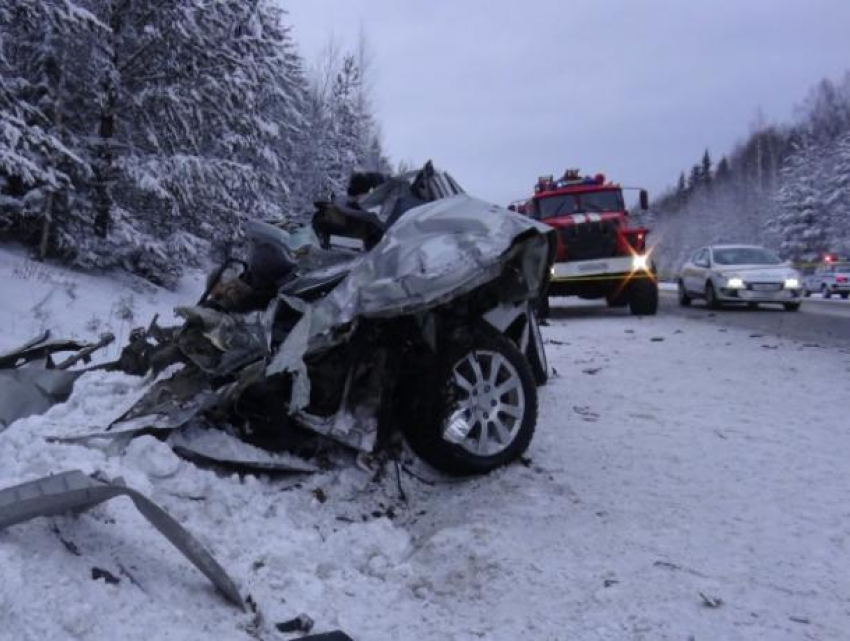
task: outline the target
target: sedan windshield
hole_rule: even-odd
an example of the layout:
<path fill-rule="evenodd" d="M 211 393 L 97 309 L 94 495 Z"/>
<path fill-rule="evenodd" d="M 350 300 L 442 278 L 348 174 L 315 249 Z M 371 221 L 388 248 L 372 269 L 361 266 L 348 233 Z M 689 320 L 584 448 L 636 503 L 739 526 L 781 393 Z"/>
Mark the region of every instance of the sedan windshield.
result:
<path fill-rule="evenodd" d="M 741 247 L 737 248 L 733 248 L 713 249 L 714 262 L 720 265 L 778 265 L 782 264 L 782 260 L 774 253 L 762 248 L 752 247 Z"/>

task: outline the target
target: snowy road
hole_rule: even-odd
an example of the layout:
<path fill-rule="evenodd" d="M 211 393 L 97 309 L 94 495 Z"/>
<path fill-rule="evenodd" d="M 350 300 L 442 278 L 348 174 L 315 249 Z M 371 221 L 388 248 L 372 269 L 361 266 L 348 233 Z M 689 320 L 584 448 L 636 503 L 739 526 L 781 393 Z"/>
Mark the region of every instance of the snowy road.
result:
<path fill-rule="evenodd" d="M 704 320 L 719 326 L 737 327 L 754 332 L 777 335 L 799 341 L 837 347 L 850 348 L 850 300 L 842 300 L 837 298 L 822 301 L 818 295 L 804 300 L 799 312 L 793 313 L 785 312 L 780 306 L 762 305 L 758 310 L 751 310 L 744 307 L 729 307 L 716 311 L 708 310 L 701 301 L 695 301 L 690 309 L 678 306 L 675 292 L 662 290 L 660 314 L 672 314 L 693 320 Z"/>
<path fill-rule="evenodd" d="M 460 481 L 443 478 L 411 460 L 398 481 L 393 465 L 381 477 L 344 464 L 327 473 L 292 480 L 221 474 L 179 460 L 168 446 L 148 436 L 136 440 L 123 452 L 46 442 L 44 437 L 97 429 L 126 408 L 140 392 L 142 381 L 114 373 L 84 376 L 70 401 L 43 416 L 22 420 L 0 434 L 0 488 L 73 467 L 120 477 L 164 506 L 207 545 L 266 616 L 263 626 L 223 602 L 200 574 L 139 518 L 129 501 L 116 500 L 79 517 L 40 519 L 0 532 L 0 639 L 146 640 L 285 639 L 272 625 L 305 611 L 316 620 L 317 631 L 340 627 L 359 641 L 437 640 L 622 641 L 846 640 L 850 608 L 850 488 L 849 353 L 733 326 L 737 311 L 709 317 L 704 309 L 640 319 L 596 305 L 556 303 L 551 324 L 543 330 L 556 375 L 542 391 L 538 429 L 527 460 L 482 478 Z M 112 282 L 92 280 L 82 296 L 53 295 L 41 308 L 60 303 L 82 319 L 116 294 Z M 169 309 L 174 296 L 145 296 L 143 312 Z M 119 577 L 115 586 L 91 577 L 95 566 Z M 19 341 L 32 328 L 21 320 Z"/>

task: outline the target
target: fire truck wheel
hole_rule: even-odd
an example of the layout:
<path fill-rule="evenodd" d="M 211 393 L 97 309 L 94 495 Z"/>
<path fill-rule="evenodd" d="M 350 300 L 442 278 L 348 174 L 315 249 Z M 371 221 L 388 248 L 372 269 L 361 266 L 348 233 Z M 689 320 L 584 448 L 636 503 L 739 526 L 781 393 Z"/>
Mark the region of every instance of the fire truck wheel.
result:
<path fill-rule="evenodd" d="M 648 279 L 636 280 L 631 283 L 629 287 L 629 306 L 630 310 L 633 315 L 656 315 L 659 300 L 657 283 Z"/>
<path fill-rule="evenodd" d="M 684 286 L 683 282 L 679 279 L 677 288 L 678 290 L 678 299 L 679 305 L 685 307 L 690 306 L 692 299 L 687 293 Z"/>
<path fill-rule="evenodd" d="M 511 341 L 501 334 L 481 328 L 467 341 L 456 345 L 441 357 L 433 393 L 424 404 L 428 410 L 406 422 L 405 433 L 408 442 L 415 453 L 432 466 L 444 472 L 455 475 L 484 474 L 511 462 L 523 454 L 532 440 L 537 420 L 537 390 L 529 363 Z"/>

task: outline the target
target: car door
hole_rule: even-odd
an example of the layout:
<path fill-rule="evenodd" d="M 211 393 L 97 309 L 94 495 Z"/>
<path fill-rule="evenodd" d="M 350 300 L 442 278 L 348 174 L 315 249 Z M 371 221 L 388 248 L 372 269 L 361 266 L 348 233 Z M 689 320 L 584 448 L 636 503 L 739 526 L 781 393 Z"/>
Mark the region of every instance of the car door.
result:
<path fill-rule="evenodd" d="M 826 283 L 828 279 L 829 266 L 819 266 L 816 270 L 812 285 L 812 291 L 819 292 Z"/>
<path fill-rule="evenodd" d="M 707 248 L 702 248 L 695 252 L 683 270 L 682 277 L 683 283 L 687 291 L 693 293 L 701 293 L 703 289 L 702 284 L 703 281 L 702 276 L 707 265 Z"/>
<path fill-rule="evenodd" d="M 824 275 L 824 283 L 827 287 L 831 289 L 835 287 L 836 281 L 836 276 L 837 268 L 835 265 L 831 265 L 826 271 Z"/>
<path fill-rule="evenodd" d="M 804 277 L 804 285 L 806 290 L 810 292 L 814 291 L 818 291 L 820 287 L 819 279 L 821 274 L 822 268 L 818 266 L 815 270 Z"/>

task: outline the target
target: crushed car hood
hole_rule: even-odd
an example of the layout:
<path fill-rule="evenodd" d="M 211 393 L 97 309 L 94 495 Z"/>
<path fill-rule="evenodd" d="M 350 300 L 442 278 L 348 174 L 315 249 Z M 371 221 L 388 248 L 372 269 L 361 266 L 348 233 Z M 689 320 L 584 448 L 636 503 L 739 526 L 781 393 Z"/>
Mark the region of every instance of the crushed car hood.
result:
<path fill-rule="evenodd" d="M 291 409 L 299 409 L 307 403 L 306 370 L 303 364 L 304 356 L 332 345 L 342 339 L 344 330 L 359 319 L 389 317 L 420 313 L 462 296 L 499 277 L 508 261 L 517 260 L 520 284 L 518 297 L 532 299 L 538 295 L 552 258 L 551 228 L 501 207 L 466 195 L 457 195 L 418 207 L 409 211 L 387 230 L 380 242 L 354 264 L 345 279 L 325 297 L 311 304 L 282 297 L 288 303 L 297 306 L 303 313 L 301 320 L 286 339 L 268 365 L 267 374 L 289 371 L 297 375 Z"/>

